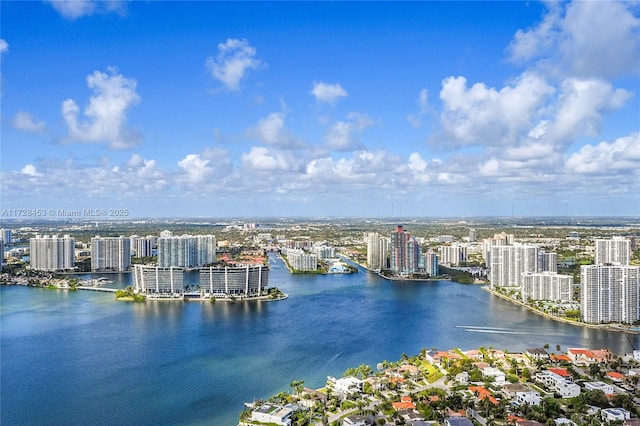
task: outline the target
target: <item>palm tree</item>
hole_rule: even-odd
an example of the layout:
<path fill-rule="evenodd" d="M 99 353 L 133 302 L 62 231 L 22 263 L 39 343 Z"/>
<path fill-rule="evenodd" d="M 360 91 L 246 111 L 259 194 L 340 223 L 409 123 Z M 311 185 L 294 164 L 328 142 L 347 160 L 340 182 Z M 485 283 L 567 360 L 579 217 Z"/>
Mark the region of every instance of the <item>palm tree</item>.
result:
<path fill-rule="evenodd" d="M 289 386 L 291 387 L 293 392 L 297 395 L 301 393 L 304 388 L 304 380 L 293 380 L 290 384 Z"/>

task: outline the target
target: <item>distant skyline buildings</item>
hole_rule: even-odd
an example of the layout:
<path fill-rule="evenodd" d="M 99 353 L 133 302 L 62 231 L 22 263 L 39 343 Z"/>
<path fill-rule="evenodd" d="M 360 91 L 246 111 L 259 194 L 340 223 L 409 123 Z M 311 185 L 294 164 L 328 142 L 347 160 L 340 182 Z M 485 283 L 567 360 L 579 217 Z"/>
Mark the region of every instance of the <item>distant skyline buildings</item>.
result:
<path fill-rule="evenodd" d="M 600 265 L 591 265 L 581 266 L 581 310 L 584 321 L 588 323 L 623 323 L 632 324 L 640 319 L 639 295 L 640 291 L 640 267 L 636 266 L 622 265 L 598 264 Z"/>
<path fill-rule="evenodd" d="M 414 237 L 399 224 L 391 234 L 390 255 L 390 270 L 396 273 L 403 274 L 410 274 L 417 273 L 419 269 L 419 259 L 422 255 L 420 246 L 415 237 Z"/>
<path fill-rule="evenodd" d="M 61 237 L 56 234 L 52 235 L 37 235 L 30 239 L 30 265 L 31 269 L 43 271 L 53 271 L 72 270 L 75 266 L 75 239 L 68 234 Z"/>
<path fill-rule="evenodd" d="M 522 282 L 522 273 L 534 273 L 538 272 L 538 257 L 539 247 L 533 245 L 515 244 L 513 245 L 495 246 L 491 248 L 490 261 L 490 275 L 491 287 L 503 287 L 520 286 Z"/>
<path fill-rule="evenodd" d="M 317 270 L 318 266 L 318 256 L 315 254 L 306 252 L 302 249 L 298 248 L 291 248 L 284 251 L 288 263 L 291 268 L 296 271 L 313 271 Z"/>
<path fill-rule="evenodd" d="M 616 322 L 632 324 L 640 319 L 640 266 L 629 266 L 631 241 L 618 235 L 610 238 L 595 240 L 594 265 L 581 265 L 581 309 L 584 322 L 592 323 L 603 323 Z"/>
<path fill-rule="evenodd" d="M 522 281 L 521 294 L 522 302 L 526 303 L 530 300 L 542 300 L 559 302 L 564 301 L 568 302 L 574 300 L 573 293 L 573 276 L 560 274 L 550 271 L 544 271 L 535 273 L 527 272 L 522 273 Z"/>
<path fill-rule="evenodd" d="M 179 267 L 192 268 L 207 265 L 216 262 L 216 238 L 212 235 L 197 235 L 199 236 L 186 235 L 174 236 L 163 231 L 157 241 L 158 267 L 162 268 L 173 267 Z"/>
<path fill-rule="evenodd" d="M 142 237 L 136 235 L 130 236 L 130 242 L 132 254 L 135 257 L 141 258 L 153 256 L 156 243 L 158 237 L 154 236 L 150 236 Z"/>
<path fill-rule="evenodd" d="M 388 261 L 390 249 L 390 239 L 374 232 L 366 233 L 367 255 L 367 264 L 370 270 L 378 271 L 389 268 Z"/>
<path fill-rule="evenodd" d="M 460 262 L 467 261 L 468 252 L 468 248 L 466 245 L 458 244 L 452 244 L 450 245 L 440 246 L 439 249 L 440 254 L 439 259 L 439 263 L 451 266 L 458 266 Z"/>
<path fill-rule="evenodd" d="M 91 239 L 91 267 L 92 271 L 127 271 L 131 264 L 131 241 L 129 237 L 119 236 L 121 237 L 104 237 L 96 236 Z"/>
<path fill-rule="evenodd" d="M 614 236 L 607 239 L 597 239 L 594 241 L 595 249 L 595 253 L 594 264 L 598 265 L 613 264 L 628 265 L 630 260 L 631 250 L 631 244 L 630 240 L 620 236 Z"/>
<path fill-rule="evenodd" d="M 425 270 L 429 277 L 434 277 L 439 275 L 439 259 L 437 253 L 432 249 L 430 247 L 424 255 L 425 263 Z"/>

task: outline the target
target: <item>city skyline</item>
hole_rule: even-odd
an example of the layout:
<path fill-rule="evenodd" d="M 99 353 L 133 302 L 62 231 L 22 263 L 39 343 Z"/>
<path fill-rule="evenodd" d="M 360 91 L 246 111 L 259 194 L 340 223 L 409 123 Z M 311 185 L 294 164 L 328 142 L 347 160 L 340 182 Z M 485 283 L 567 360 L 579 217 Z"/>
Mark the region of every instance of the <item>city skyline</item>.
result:
<path fill-rule="evenodd" d="M 623 2 L 574 2 L 557 4 L 518 2 L 323 3 L 91 2 L 80 0 L 72 2 L 3 2 L 0 43 L 2 121 L 1 192 L 3 209 L 40 209 L 44 211 L 98 209 L 126 211 L 126 217 L 413 216 L 640 216 L 640 11 L 635 4 Z"/>

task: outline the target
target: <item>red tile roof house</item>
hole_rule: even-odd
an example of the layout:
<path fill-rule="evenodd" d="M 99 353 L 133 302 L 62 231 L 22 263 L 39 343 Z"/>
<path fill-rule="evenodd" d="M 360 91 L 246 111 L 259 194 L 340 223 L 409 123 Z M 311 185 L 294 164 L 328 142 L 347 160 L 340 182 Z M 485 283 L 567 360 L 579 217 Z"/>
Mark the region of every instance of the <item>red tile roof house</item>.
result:
<path fill-rule="evenodd" d="M 606 376 L 610 378 L 610 379 L 614 381 L 619 382 L 624 380 L 624 375 L 621 373 L 613 371 L 611 371 L 606 373 Z"/>
<path fill-rule="evenodd" d="M 552 361 L 559 362 L 565 362 L 569 363 L 571 362 L 571 358 L 567 355 L 561 354 L 555 355 L 557 354 L 551 354 L 550 357 Z"/>
<path fill-rule="evenodd" d="M 409 396 L 402 396 L 400 402 L 393 402 L 392 405 L 395 410 L 405 410 L 409 409 L 411 410 L 416 408 L 415 404 L 412 401 L 411 397 Z"/>
<path fill-rule="evenodd" d="M 549 368 L 548 370 L 559 375 L 560 376 L 566 378 L 570 378 L 572 377 L 570 372 L 565 368 Z"/>
<path fill-rule="evenodd" d="M 567 354 L 572 361 L 577 364 L 587 365 L 591 364 L 595 362 L 605 362 L 611 358 L 611 353 L 607 349 L 591 350 L 586 349 L 582 348 L 570 348 Z"/>
<path fill-rule="evenodd" d="M 499 404 L 498 400 L 494 397 L 492 395 L 491 391 L 483 387 L 479 386 L 472 386 L 467 389 L 474 394 L 479 400 L 488 399 L 492 404 L 497 405 Z"/>
<path fill-rule="evenodd" d="M 444 364 L 448 364 L 454 360 L 462 359 L 462 356 L 456 353 L 450 352 L 439 351 L 435 352 L 430 351 L 425 354 L 425 359 L 429 362 L 435 365 L 440 366 Z"/>

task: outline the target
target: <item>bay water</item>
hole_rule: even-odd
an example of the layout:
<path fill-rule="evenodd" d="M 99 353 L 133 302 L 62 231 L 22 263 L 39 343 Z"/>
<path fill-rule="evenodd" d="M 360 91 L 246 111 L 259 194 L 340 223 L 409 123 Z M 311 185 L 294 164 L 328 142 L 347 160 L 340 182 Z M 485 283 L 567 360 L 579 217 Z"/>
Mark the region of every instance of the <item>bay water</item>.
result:
<path fill-rule="evenodd" d="M 0 420 L 3 425 L 34 424 L 76 425 L 81 424 L 144 425 L 148 424 L 235 425 L 244 402 L 291 390 L 288 383 L 302 379 L 308 387 L 323 387 L 328 375 L 341 376 L 348 367 L 398 360 L 403 354 L 416 355 L 422 348 L 437 349 L 490 347 L 518 351 L 550 344 L 550 349 L 574 347 L 607 348 L 618 354 L 640 347 L 640 336 L 587 328 L 552 321 L 487 293 L 477 286 L 444 281 L 391 282 L 363 269 L 352 275 L 290 275 L 281 261 L 271 257 L 270 284 L 290 295 L 283 301 L 219 302 L 154 302 L 138 303 L 116 302 L 113 294 L 84 291 L 72 292 L 14 286 L 0 286 Z M 121 288 L 131 284 L 131 274 L 108 275 Z"/>

